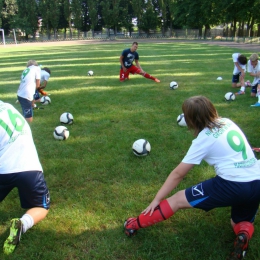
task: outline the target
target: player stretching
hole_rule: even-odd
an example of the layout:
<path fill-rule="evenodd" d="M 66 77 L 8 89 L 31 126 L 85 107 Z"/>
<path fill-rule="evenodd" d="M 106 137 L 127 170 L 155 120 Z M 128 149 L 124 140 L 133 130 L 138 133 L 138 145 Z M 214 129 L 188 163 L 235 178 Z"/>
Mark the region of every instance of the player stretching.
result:
<path fill-rule="evenodd" d="M 22 234 L 26 232 L 37 223 L 45 218 L 48 212 L 50 205 L 50 198 L 49 191 L 45 182 L 43 172 L 33 140 L 31 130 L 29 125 L 21 114 L 11 105 L 0 101 L 0 185 L 0 202 L 4 200 L 7 195 L 15 188 L 18 189 L 21 207 L 27 210 L 21 218 L 15 218 L 10 221 L 10 233 L 3 246 L 4 253 L 8 255 L 14 251 L 20 240 Z"/>
<path fill-rule="evenodd" d="M 193 131 L 196 137 L 193 141 L 186 155 L 182 161 L 170 174 L 149 206 L 136 218 L 128 218 L 124 224 L 124 230 L 127 236 L 134 235 L 138 229 L 147 227 L 154 224 L 168 219 L 180 209 L 197 208 L 206 211 L 220 207 L 231 207 L 231 225 L 236 236 L 233 249 L 228 259 L 242 259 L 247 251 L 248 243 L 252 236 L 254 231 L 254 219 L 259 206 L 260 198 L 260 166 L 245 136 L 239 127 L 233 122 L 226 118 L 220 118 L 215 108 L 208 98 L 201 96 L 196 96 L 188 99 L 183 103 L 182 108 L 188 128 Z M 188 172 L 196 165 L 200 164 L 202 160 L 215 167 L 216 177 L 207 180 L 197 184 L 184 190 L 179 191 L 166 199 L 165 198 L 183 179 Z"/>
<path fill-rule="evenodd" d="M 123 51 L 120 57 L 120 62 L 121 66 L 120 73 L 120 81 L 129 80 L 129 73 L 134 74 L 139 74 L 146 78 L 153 80 L 158 83 L 161 81 L 160 80 L 143 71 L 139 63 L 139 56 L 137 52 L 136 51 L 138 47 L 138 43 L 137 42 L 133 42 L 132 47 L 124 50 Z M 136 66 L 132 64 L 135 62 Z"/>

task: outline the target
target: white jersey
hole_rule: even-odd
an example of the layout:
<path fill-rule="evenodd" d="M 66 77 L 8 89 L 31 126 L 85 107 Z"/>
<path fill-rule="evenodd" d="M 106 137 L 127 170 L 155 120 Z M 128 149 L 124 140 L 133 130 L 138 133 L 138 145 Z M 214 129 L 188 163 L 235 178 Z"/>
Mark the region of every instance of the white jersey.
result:
<path fill-rule="evenodd" d="M 11 105 L 7 103 L 0 101 L 0 174 L 4 174 L 21 172 L 28 171 L 43 171 L 38 156 L 33 140 L 31 132 L 29 125 L 22 115 Z"/>
<path fill-rule="evenodd" d="M 232 56 L 233 61 L 234 63 L 237 62 L 242 69 L 246 72 L 246 65 L 243 65 L 238 62 L 238 57 L 242 54 L 238 53 L 234 53 Z M 233 75 L 236 75 L 240 73 L 240 72 L 236 66 L 234 66 Z"/>
<path fill-rule="evenodd" d="M 257 74 L 255 73 L 260 72 L 260 64 L 259 60 L 257 64 L 254 68 L 252 65 L 250 60 L 249 59 L 247 66 L 247 71 L 250 73 Z M 252 83 L 252 85 L 254 85 L 258 84 L 258 82 L 260 79 L 260 77 L 254 77 L 254 79 Z"/>
<path fill-rule="evenodd" d="M 260 166 L 245 136 L 239 127 L 235 123 L 228 119 L 222 119 L 220 120 L 226 124 L 218 130 L 213 130 L 211 131 L 207 128 L 203 129 L 199 134 L 196 139 L 193 140 L 192 144 L 182 162 L 189 164 L 200 164 L 203 159 L 210 165 L 214 166 L 216 174 L 222 178 L 227 180 L 241 182 L 246 182 L 254 180 L 260 180 Z"/>
<path fill-rule="evenodd" d="M 41 80 L 40 80 L 42 84 L 44 81 L 48 81 L 50 77 L 50 74 L 44 70 L 41 70 Z"/>
<path fill-rule="evenodd" d="M 36 88 L 36 80 L 40 80 L 41 78 L 41 72 L 40 67 L 32 65 L 28 67 L 22 72 L 20 85 L 18 89 L 17 95 L 30 101 L 32 101 L 33 100 Z"/>

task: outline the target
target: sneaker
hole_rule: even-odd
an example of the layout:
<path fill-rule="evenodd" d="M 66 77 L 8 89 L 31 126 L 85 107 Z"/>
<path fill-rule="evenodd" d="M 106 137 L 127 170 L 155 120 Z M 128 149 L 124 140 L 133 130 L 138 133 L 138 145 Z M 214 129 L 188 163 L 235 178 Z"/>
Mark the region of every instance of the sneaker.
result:
<path fill-rule="evenodd" d="M 248 240 L 249 242 L 247 235 L 245 233 L 242 233 L 238 234 L 234 242 L 234 248 L 232 253 L 231 251 L 230 258 L 229 256 L 228 260 L 243 259 L 245 256 L 248 249 Z"/>
<path fill-rule="evenodd" d="M 8 255 L 12 253 L 15 249 L 16 247 L 19 243 L 21 237 L 22 229 L 22 223 L 20 219 L 16 218 L 11 220 L 10 232 L 9 236 L 4 243 L 3 250 L 6 255 Z"/>
<path fill-rule="evenodd" d="M 241 95 L 245 94 L 245 92 L 240 90 L 236 93 L 234 94 L 237 95 Z"/>
<path fill-rule="evenodd" d="M 160 80 L 156 78 L 155 77 L 155 82 L 160 83 Z"/>
<path fill-rule="evenodd" d="M 129 237 L 136 235 L 138 227 L 136 227 L 136 218 L 127 218 L 129 219 L 125 220 L 124 225 L 124 230 L 123 230 L 125 234 Z M 136 229 L 134 228 L 135 226 L 136 228 Z"/>
<path fill-rule="evenodd" d="M 258 102 L 257 102 L 253 105 L 250 106 L 252 107 L 260 107 L 260 103 Z"/>
<path fill-rule="evenodd" d="M 251 83 L 248 79 L 245 83 L 246 87 L 251 87 Z"/>

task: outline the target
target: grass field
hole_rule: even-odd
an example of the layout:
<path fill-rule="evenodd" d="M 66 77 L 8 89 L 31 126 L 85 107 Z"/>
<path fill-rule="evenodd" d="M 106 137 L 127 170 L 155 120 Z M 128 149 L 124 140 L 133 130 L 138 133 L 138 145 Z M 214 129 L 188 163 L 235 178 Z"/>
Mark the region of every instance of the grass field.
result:
<path fill-rule="evenodd" d="M 20 111 L 20 105 L 15 103 L 20 77 L 29 59 L 35 59 L 41 64 L 50 68 L 52 72 L 46 91 L 51 94 L 52 103 L 43 109 L 35 110 L 34 120 L 31 126 L 35 142 L 51 195 L 51 208 L 47 218 L 23 235 L 20 244 L 11 256 L 4 256 L 0 251 L 0 259 L 35 260 L 70 260 L 93 259 L 138 260 L 221 260 L 226 258 L 232 247 L 234 235 L 230 225 L 230 208 L 215 209 L 207 213 L 197 210 L 180 211 L 169 220 L 139 231 L 137 236 L 128 239 L 123 233 L 123 223 L 126 218 L 138 215 L 150 202 L 172 169 L 181 161 L 194 138 L 187 128 L 178 126 L 175 120 L 181 112 L 182 102 L 188 97 L 196 95 L 204 95 L 211 99 L 222 117 L 228 117 L 233 120 L 242 128 L 252 146 L 260 147 L 259 132 L 259 108 L 249 107 L 258 100 L 250 97 L 250 89 L 244 96 L 238 96 L 234 102 L 226 102 L 224 98 L 225 92 L 236 91 L 230 87 L 233 68 L 232 53 L 241 52 L 249 57 L 252 52 L 223 47 L 188 43 L 143 43 L 139 45 L 140 63 L 145 71 L 161 79 L 160 84 L 137 75 L 131 76 L 130 81 L 119 83 L 119 56 L 124 48 L 130 47 L 131 43 L 112 43 L 100 44 L 45 46 L 16 46 L 1 49 L 0 80 L 0 100 L 11 103 Z M 9 219 L 22 216 L 24 210 L 20 208 L 18 194 L 15 189 L 0 205 L 0 246 L 8 236 Z M 215 175 L 213 168 L 203 163 L 191 171 L 176 189 L 180 190 Z M 60 124 L 59 117 L 64 112 L 71 112 L 74 117 L 74 124 L 68 126 L 70 137 L 65 141 L 56 141 L 53 136 L 53 129 Z M 149 156 L 141 158 L 134 155 L 131 150 L 133 142 L 143 137 L 150 142 L 152 149 Z M 259 218 L 257 218 L 253 237 L 247 259 L 260 259 L 260 235 Z M 178 90 L 170 90 L 169 83 L 174 80 L 179 84 Z M 86 76 L 89 69 L 94 71 L 94 77 Z M 221 81 L 215 80 L 220 76 L 224 79 Z"/>

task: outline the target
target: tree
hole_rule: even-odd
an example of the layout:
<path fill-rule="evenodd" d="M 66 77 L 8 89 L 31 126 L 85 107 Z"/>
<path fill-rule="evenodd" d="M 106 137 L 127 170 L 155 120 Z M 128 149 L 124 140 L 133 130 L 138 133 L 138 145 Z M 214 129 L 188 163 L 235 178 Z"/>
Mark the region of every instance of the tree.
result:
<path fill-rule="evenodd" d="M 57 31 L 58 27 L 60 10 L 59 5 L 60 4 L 59 0 L 41 0 L 39 6 L 40 11 L 43 24 L 47 30 L 48 35 L 48 39 L 50 39 L 51 28 L 54 32 L 54 37 L 57 38 Z"/>
<path fill-rule="evenodd" d="M 98 23 L 98 1 L 96 0 L 88 0 L 89 10 L 89 15 L 91 24 L 90 25 L 92 32 L 92 37 L 94 37 L 94 31 L 95 27 Z"/>
<path fill-rule="evenodd" d="M 142 16 L 142 18 L 139 24 L 138 25 L 139 28 L 148 34 L 149 34 L 149 31 L 152 30 L 156 29 L 158 25 L 158 21 L 157 12 L 156 14 L 150 1 L 148 1 L 146 10 L 144 12 Z"/>
<path fill-rule="evenodd" d="M 80 31 L 82 28 L 82 1 L 80 0 L 72 0 L 71 5 L 72 18 L 73 18 L 74 27 L 77 28 L 78 32 L 78 38 L 79 36 Z"/>
<path fill-rule="evenodd" d="M 119 14 L 121 10 L 120 4 L 120 0 L 107 0 L 101 2 L 102 10 L 102 16 L 104 23 L 105 26 L 108 30 L 108 36 L 110 36 L 110 29 L 112 28 L 114 29 L 114 33 L 116 34 L 119 21 L 120 21 L 120 16 Z"/>
<path fill-rule="evenodd" d="M 25 33 L 26 40 L 28 40 L 28 35 L 33 35 L 33 38 L 35 38 L 35 34 L 38 29 L 38 8 L 37 4 L 35 0 L 25 0 L 27 1 L 21 0 L 17 0 L 18 11 L 16 15 L 14 17 L 12 23 L 13 28 L 17 28 L 21 29 L 21 31 Z"/>
<path fill-rule="evenodd" d="M 11 21 L 12 21 L 14 16 L 16 15 L 18 11 L 18 7 L 16 1 L 17 0 L 1 0 L 2 4 L 2 6 L 0 10 L 2 10 L 0 14 L 1 19 L 1 23 L 0 27 L 4 29 L 6 31 L 8 31 L 14 28 L 14 27 L 11 26 Z"/>

